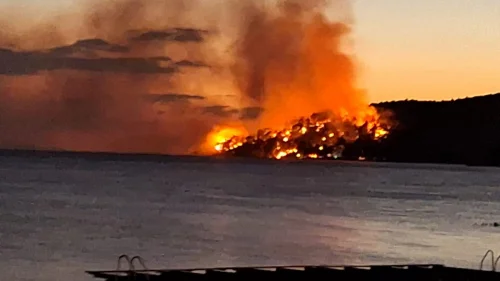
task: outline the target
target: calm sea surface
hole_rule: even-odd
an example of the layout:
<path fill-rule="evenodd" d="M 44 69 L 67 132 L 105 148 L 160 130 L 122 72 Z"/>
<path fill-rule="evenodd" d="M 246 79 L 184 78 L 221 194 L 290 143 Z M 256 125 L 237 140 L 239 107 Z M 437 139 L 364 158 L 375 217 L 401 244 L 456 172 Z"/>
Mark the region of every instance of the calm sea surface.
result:
<path fill-rule="evenodd" d="M 485 251 L 490 248 L 500 253 L 500 229 L 474 225 L 478 223 L 500 221 L 500 170 L 495 168 L 425 165 L 328 162 L 282 163 L 275 162 L 211 160 L 196 158 L 172 158 L 162 163 L 146 162 L 95 161 L 65 158 L 51 159 L 12 157 L 2 157 L 0 161 L 0 270 L 3 280 L 91 280 L 84 270 L 116 269 L 116 258 L 122 254 L 143 256 L 149 268 L 171 268 L 258 265 L 306 264 L 371 264 L 421 262 L 477 268 Z"/>

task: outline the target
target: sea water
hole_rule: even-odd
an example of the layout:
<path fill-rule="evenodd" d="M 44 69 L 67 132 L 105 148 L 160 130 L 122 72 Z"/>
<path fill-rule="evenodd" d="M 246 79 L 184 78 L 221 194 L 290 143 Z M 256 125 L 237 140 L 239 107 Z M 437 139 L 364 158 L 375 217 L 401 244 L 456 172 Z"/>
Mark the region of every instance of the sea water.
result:
<path fill-rule="evenodd" d="M 92 280 L 84 270 L 111 270 L 117 267 L 116 257 L 123 254 L 143 257 L 148 268 L 189 268 L 193 267 L 328 264 L 334 265 L 355 264 L 432 263 L 477 268 L 486 250 L 492 249 L 500 253 L 500 229 L 479 224 L 500 221 L 500 170 L 495 168 L 455 166 L 322 161 L 293 162 L 242 160 L 220 160 L 200 158 L 170 157 L 162 161 L 145 161 L 94 160 L 82 158 L 64 158 L 8 157 L 0 157 L 0 270 L 3 280 Z"/>

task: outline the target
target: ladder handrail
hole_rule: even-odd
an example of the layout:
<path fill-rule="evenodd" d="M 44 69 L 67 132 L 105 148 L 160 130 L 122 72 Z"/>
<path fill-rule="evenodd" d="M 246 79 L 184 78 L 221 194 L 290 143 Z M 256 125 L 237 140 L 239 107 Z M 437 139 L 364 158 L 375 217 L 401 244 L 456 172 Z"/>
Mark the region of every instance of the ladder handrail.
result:
<path fill-rule="evenodd" d="M 487 258 L 488 254 L 491 254 L 491 261 L 492 271 L 496 271 L 495 262 L 495 256 L 494 252 L 490 249 L 488 250 L 487 250 L 481 261 L 479 270 L 480 269 L 481 270 L 483 269 L 483 265 L 486 258 Z"/>
<path fill-rule="evenodd" d="M 135 271 L 134 261 L 137 260 L 138 260 L 139 264 L 143 267 L 144 270 L 147 270 L 148 269 L 143 258 L 140 256 L 134 256 L 131 260 L 131 270 Z"/>
<path fill-rule="evenodd" d="M 497 267 L 497 265 L 500 261 L 500 256 L 499 254 L 494 263 L 494 271 L 496 271 Z"/>
<path fill-rule="evenodd" d="M 127 261 L 129 267 L 129 271 L 132 266 L 131 260 L 128 255 L 124 254 L 118 257 L 117 266 L 117 271 L 120 270 L 121 266 L 121 260 L 124 259 Z"/>

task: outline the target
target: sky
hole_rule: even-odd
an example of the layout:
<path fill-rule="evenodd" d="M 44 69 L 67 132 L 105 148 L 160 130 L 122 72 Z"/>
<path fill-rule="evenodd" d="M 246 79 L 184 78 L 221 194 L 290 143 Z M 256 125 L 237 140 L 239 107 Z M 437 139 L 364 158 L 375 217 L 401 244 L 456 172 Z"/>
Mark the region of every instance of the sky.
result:
<path fill-rule="evenodd" d="M 353 0 L 353 10 L 355 18 L 354 33 L 354 41 L 356 58 L 359 65 L 359 79 L 360 87 L 365 88 L 372 102 L 391 100 L 411 99 L 424 100 L 445 100 L 500 92 L 500 1 L 492 0 Z M 20 1 L 38 16 L 42 17 L 70 9 L 76 0 L 0 0 L 1 5 L 19 5 Z"/>
<path fill-rule="evenodd" d="M 451 99 L 500 92 L 500 1 L 496 0 L 372 0 L 356 0 L 354 6 L 355 20 L 355 42 L 361 64 L 362 80 L 373 100 L 413 99 L 434 100 Z"/>

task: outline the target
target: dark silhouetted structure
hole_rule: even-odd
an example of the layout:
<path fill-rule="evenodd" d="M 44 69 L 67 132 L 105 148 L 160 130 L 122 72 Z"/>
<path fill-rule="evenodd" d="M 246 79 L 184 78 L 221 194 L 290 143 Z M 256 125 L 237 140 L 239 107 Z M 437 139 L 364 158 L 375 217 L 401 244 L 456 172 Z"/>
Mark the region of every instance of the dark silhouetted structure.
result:
<path fill-rule="evenodd" d="M 290 280 L 304 281 L 309 280 L 350 280 L 419 281 L 434 281 L 487 280 L 500 280 L 500 272 L 476 270 L 448 267 L 440 265 L 381 265 L 379 266 L 300 266 L 266 267 L 257 268 L 252 267 L 229 268 L 162 270 L 114 271 L 92 271 L 86 272 L 96 278 L 113 281 L 135 280 L 139 281 L 146 280 L 155 281 L 168 280 L 174 281 L 181 280 L 185 281 L 220 280 Z"/>

